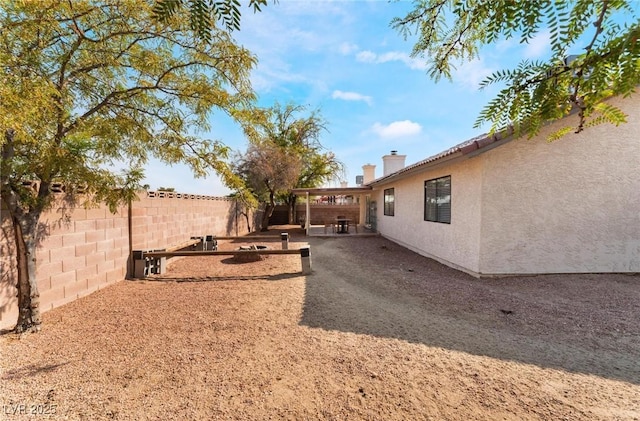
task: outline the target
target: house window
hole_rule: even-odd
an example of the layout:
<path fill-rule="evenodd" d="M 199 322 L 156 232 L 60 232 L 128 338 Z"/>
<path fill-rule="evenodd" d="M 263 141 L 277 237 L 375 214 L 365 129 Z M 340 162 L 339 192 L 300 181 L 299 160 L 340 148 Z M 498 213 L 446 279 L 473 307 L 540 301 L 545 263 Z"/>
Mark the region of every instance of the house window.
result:
<path fill-rule="evenodd" d="M 384 215 L 390 216 L 394 216 L 394 188 L 389 188 L 391 189 L 385 189 L 384 192 Z"/>
<path fill-rule="evenodd" d="M 425 204 L 424 217 L 425 221 L 430 221 L 444 223 L 451 223 L 451 176 L 447 176 L 439 178 L 425 181 Z"/>

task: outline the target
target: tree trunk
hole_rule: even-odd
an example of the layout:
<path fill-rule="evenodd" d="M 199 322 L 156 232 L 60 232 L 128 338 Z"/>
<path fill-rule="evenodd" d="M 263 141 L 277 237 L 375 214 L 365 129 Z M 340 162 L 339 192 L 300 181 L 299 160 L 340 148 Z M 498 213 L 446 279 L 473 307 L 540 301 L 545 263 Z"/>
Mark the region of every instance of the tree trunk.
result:
<path fill-rule="evenodd" d="M 269 198 L 270 198 L 269 202 L 266 206 L 265 211 L 263 215 L 261 226 L 261 231 L 268 231 L 269 227 L 269 220 L 272 215 L 275 208 L 275 193 L 271 191 L 270 194 Z"/>
<path fill-rule="evenodd" d="M 39 215 L 26 214 L 19 217 L 12 212 L 12 222 L 16 247 L 17 274 L 18 304 L 19 313 L 17 323 L 14 329 L 17 332 L 39 332 L 41 327 L 40 299 L 36 276 L 36 249 L 37 223 Z"/>
<path fill-rule="evenodd" d="M 296 224 L 295 218 L 295 214 L 296 196 L 292 194 L 287 195 L 288 213 L 288 223 L 291 224 Z"/>
<path fill-rule="evenodd" d="M 2 147 L 2 166 L 0 166 L 0 199 L 6 206 L 11 218 L 15 245 L 15 249 L 19 315 L 14 331 L 21 332 L 39 331 L 41 326 L 40 302 L 36 276 L 36 251 L 39 219 L 47 196 L 51 194 L 49 190 L 49 184 L 41 181 L 35 206 L 23 206 L 11 180 L 11 166 L 15 153 L 14 148 L 15 130 L 8 128 L 5 132 L 5 141 Z"/>

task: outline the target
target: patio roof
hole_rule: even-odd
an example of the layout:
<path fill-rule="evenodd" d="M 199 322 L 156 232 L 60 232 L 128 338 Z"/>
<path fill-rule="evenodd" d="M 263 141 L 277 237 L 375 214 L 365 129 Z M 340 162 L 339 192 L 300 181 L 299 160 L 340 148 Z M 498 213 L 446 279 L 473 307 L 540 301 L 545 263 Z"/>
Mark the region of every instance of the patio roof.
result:
<path fill-rule="evenodd" d="M 355 195 L 367 193 L 372 190 L 372 186 L 364 186 L 360 187 L 349 187 L 327 188 L 296 188 L 291 190 L 292 193 L 296 195 L 302 195 L 308 192 L 310 196 L 319 196 L 342 195 Z"/>

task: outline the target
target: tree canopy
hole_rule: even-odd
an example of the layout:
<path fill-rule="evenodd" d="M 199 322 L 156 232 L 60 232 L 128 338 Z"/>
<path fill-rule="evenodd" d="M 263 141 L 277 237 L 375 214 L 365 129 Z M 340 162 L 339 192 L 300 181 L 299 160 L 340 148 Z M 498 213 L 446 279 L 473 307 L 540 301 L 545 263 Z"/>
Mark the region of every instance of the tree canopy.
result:
<path fill-rule="evenodd" d="M 268 165 L 247 165 L 246 159 L 240 159 L 243 168 L 251 167 L 249 172 L 259 180 L 267 180 L 269 165 L 275 165 L 274 170 L 287 173 L 287 180 L 278 184 L 279 187 L 271 192 L 270 204 L 267 208 L 267 221 L 276 199 L 289 205 L 289 222 L 293 224 L 293 208 L 297 197 L 289 192 L 290 188 L 317 187 L 328 181 L 339 177 L 344 172 L 344 166 L 331 151 L 326 150 L 320 141 L 321 135 L 326 129 L 326 124 L 319 111 L 314 110 L 305 115 L 306 107 L 292 104 L 282 105 L 277 103 L 270 108 L 259 110 L 253 114 L 253 119 L 250 124 L 245 125 L 245 132 L 250 141 L 249 152 L 255 153 L 256 149 L 275 157 L 277 153 L 282 154 L 280 166 L 276 160 Z M 255 183 L 249 183 L 255 190 Z M 259 200 L 266 201 L 258 195 Z M 267 225 L 264 220 L 263 229 Z M 244 171 L 245 178 L 248 171 Z M 262 170 L 263 176 L 259 176 Z"/>
<path fill-rule="evenodd" d="M 2 158 L 0 170 L 0 196 L 12 218 L 18 253 L 19 331 L 39 325 L 37 285 L 35 281 L 35 253 L 39 217 L 53 202 L 52 184 L 63 185 L 68 193 L 84 193 L 73 197 L 88 201 L 104 201 L 113 208 L 130 200 L 143 177 L 142 165 L 152 156 L 168 164 L 185 163 L 200 177 L 214 170 L 232 187 L 241 185 L 224 160 L 230 150 L 221 142 L 198 137 L 198 133 L 208 129 L 208 117 L 216 109 L 241 119 L 240 110 L 250 107 L 255 98 L 249 82 L 249 74 L 256 61 L 249 51 L 236 45 L 226 31 L 212 29 L 210 42 L 203 41 L 190 30 L 188 18 L 176 15 L 161 24 L 153 19 L 152 3 L 133 0 L 96 2 L 88 0 L 44 0 L 37 2 L 6 2 L 0 10 L 0 120 Z M 117 172 L 118 164 L 126 169 L 121 173 Z"/>
<path fill-rule="evenodd" d="M 241 13 L 240 9 L 241 3 L 239 0 L 191 0 L 187 2 L 191 28 L 203 39 L 207 41 L 211 41 L 216 22 L 220 23 L 230 32 L 240 29 Z M 157 0 L 154 9 L 154 17 L 160 21 L 165 21 L 181 11 L 183 9 L 186 2 L 185 0 Z M 267 0 L 248 0 L 248 7 L 255 12 L 260 12 L 262 7 L 267 5 Z"/>
<path fill-rule="evenodd" d="M 463 61 L 477 58 L 482 47 L 502 39 L 517 38 L 520 43 L 529 43 L 544 30 L 548 30 L 550 35 L 551 58 L 545 61 L 523 61 L 514 69 L 501 70 L 488 77 L 481 85 L 504 84 L 504 88 L 481 112 L 476 122 L 476 128 L 490 122 L 493 132 L 512 125 L 518 133 L 522 131 L 534 135 L 546 121 L 560 118 L 577 109 L 580 119 L 577 127 L 565 127 L 551 137 L 557 138 L 571 131 L 580 132 L 586 126 L 608 122 L 618 125 L 626 120 L 624 113 L 602 100 L 614 95 L 629 96 L 640 82 L 640 22 L 637 2 L 633 0 L 532 0 L 517 2 L 506 0 L 483 1 L 443 0 L 415 0 L 413 10 L 403 17 L 394 19 L 391 25 L 407 37 L 418 36 L 411 55 L 426 58 L 429 64 L 429 76 L 437 80 L 442 77 L 451 78 L 452 70 Z"/>

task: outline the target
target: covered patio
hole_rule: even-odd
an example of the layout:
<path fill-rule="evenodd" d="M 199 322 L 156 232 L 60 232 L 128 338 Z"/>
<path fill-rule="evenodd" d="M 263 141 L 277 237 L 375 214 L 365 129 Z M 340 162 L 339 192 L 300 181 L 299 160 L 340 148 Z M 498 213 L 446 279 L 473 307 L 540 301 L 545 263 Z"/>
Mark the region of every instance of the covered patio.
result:
<path fill-rule="evenodd" d="M 305 198 L 305 215 L 303 228 L 307 236 L 340 236 L 347 235 L 352 236 L 356 235 L 361 236 L 366 236 L 377 235 L 376 231 L 367 222 L 368 202 L 372 189 L 369 185 L 359 187 L 319 188 L 300 188 L 292 189 L 291 192 L 297 196 Z M 314 199 L 320 197 L 348 197 L 352 198 L 353 203 L 358 205 L 358 210 L 357 215 L 350 216 L 346 215 L 342 215 L 338 217 L 326 217 L 321 218 L 312 212 L 314 207 L 310 204 Z M 338 210 L 343 205 L 337 204 L 328 204 L 321 207 L 323 210 L 327 209 Z"/>

